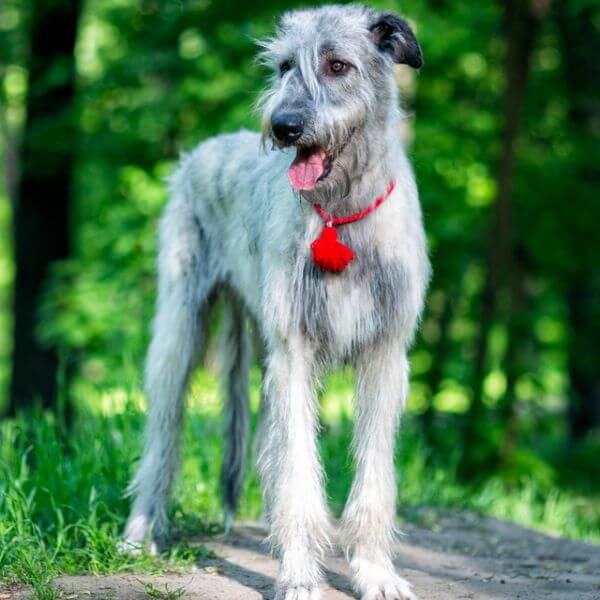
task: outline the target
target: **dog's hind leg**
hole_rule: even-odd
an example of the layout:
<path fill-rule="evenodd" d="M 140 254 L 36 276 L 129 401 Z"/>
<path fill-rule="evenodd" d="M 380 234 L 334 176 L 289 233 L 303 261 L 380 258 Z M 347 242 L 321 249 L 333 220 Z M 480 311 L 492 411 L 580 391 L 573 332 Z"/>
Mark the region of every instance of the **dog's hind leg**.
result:
<path fill-rule="evenodd" d="M 188 379 L 202 346 L 204 335 L 205 315 L 216 279 L 211 262 L 210 250 L 201 224 L 194 214 L 191 202 L 181 191 L 176 190 L 161 221 L 159 234 L 158 283 L 158 299 L 152 338 L 147 356 L 145 376 L 145 388 L 149 403 L 144 450 L 134 478 L 129 487 L 134 500 L 125 531 L 125 549 L 149 542 L 153 551 L 166 535 L 168 505 L 179 460 L 179 445 Z"/>
<path fill-rule="evenodd" d="M 221 475 L 221 491 L 225 514 L 225 526 L 226 532 L 230 531 L 243 488 L 249 428 L 248 370 L 250 347 L 245 311 L 239 299 L 232 293 L 227 296 L 229 301 L 225 307 L 225 315 L 222 332 L 220 353 L 222 365 L 222 388 L 225 405 L 224 424 L 224 439 L 225 449 Z"/>

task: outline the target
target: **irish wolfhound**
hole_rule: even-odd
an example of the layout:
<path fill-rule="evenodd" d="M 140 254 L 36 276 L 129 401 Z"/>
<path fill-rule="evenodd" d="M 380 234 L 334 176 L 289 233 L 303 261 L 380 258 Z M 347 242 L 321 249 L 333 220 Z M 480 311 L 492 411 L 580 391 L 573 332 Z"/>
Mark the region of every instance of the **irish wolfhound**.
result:
<path fill-rule="evenodd" d="M 322 556 L 329 543 L 331 529 L 317 444 L 316 381 L 325 370 L 345 362 L 356 369 L 355 478 L 340 526 L 357 588 L 363 599 L 413 599 L 409 584 L 395 573 L 391 558 L 396 498 L 394 439 L 407 394 L 409 368 L 406 355 L 419 318 L 430 271 L 415 181 L 399 136 L 401 115 L 392 64 L 404 63 L 418 69 L 422 62 L 420 47 L 406 22 L 394 15 L 359 6 L 328 6 L 291 12 L 282 17 L 276 37 L 264 43 L 264 58 L 275 70 L 263 101 L 263 142 L 273 141 L 275 152 L 264 151 L 259 134 L 244 132 L 208 139 L 184 159 L 172 182 L 171 198 L 160 224 L 158 304 L 146 366 L 146 389 L 150 404 L 145 447 L 131 490 L 135 498 L 125 533 L 129 544 L 156 543 L 165 535 L 167 508 L 176 469 L 186 386 L 205 338 L 207 309 L 222 290 L 228 295 L 222 384 L 228 408 L 222 486 L 227 522 L 231 523 L 241 491 L 247 443 L 248 409 L 248 315 L 256 322 L 265 345 L 264 420 L 258 458 L 273 546 L 281 559 L 276 598 L 289 600 L 318 598 Z"/>

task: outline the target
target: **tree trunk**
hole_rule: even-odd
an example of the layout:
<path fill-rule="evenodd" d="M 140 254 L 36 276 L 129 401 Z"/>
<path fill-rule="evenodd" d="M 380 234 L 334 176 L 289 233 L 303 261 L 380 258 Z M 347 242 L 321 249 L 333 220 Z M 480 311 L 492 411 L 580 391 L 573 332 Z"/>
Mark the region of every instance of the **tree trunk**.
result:
<path fill-rule="evenodd" d="M 521 0 L 509 0 L 503 3 L 504 9 L 503 18 L 506 50 L 502 145 L 499 159 L 497 181 L 497 195 L 488 236 L 489 242 L 484 286 L 482 292 L 478 334 L 475 343 L 475 355 L 472 379 L 472 399 L 465 423 L 462 471 L 468 477 L 488 460 L 489 445 L 487 436 L 480 433 L 484 410 L 483 399 L 483 388 L 488 362 L 488 337 L 497 312 L 500 295 L 506 288 L 512 251 L 512 226 L 511 222 L 513 181 L 515 158 L 515 146 L 529 73 L 529 67 L 538 21 L 528 2 Z"/>
<path fill-rule="evenodd" d="M 499 462 L 505 468 L 511 465 L 515 448 L 518 442 L 518 415 L 516 409 L 516 385 L 519 377 L 526 369 L 528 347 L 531 340 L 526 288 L 526 268 L 525 249 L 522 244 L 516 243 L 510 256 L 509 288 L 508 292 L 509 296 L 507 322 L 507 346 L 503 362 L 506 376 L 506 387 L 504 393 L 498 402 L 499 414 L 504 427 L 501 447 L 499 451 Z"/>
<path fill-rule="evenodd" d="M 443 300 L 443 307 L 438 321 L 440 334 L 436 344 L 432 351 L 433 358 L 432 365 L 428 378 L 429 394 L 429 401 L 427 406 L 420 419 L 423 432 L 426 443 L 431 447 L 435 445 L 434 419 L 435 415 L 435 409 L 433 404 L 435 396 L 439 388 L 443 378 L 446 361 L 450 352 L 450 326 L 452 322 L 453 310 L 451 298 L 446 294 Z"/>
<path fill-rule="evenodd" d="M 581 242 L 585 237 L 574 231 L 570 251 L 574 271 L 570 276 L 566 298 L 571 333 L 568 348 L 568 365 L 570 384 L 570 400 L 567 414 L 569 436 L 572 443 L 581 440 L 595 427 L 600 427 L 600 370 L 598 366 L 597 349 L 600 332 L 600 278 L 597 273 L 597 243 L 587 255 L 581 252 Z M 576 178 L 586 184 L 580 188 L 590 197 L 580 198 L 583 202 L 597 202 L 596 194 L 600 181 L 595 153 L 598 143 L 598 123 L 600 119 L 600 103 L 598 93 L 598 82 L 600 78 L 600 37 L 597 32 L 598 7 L 590 3 L 575 10 L 571 4 L 564 0 L 557 3 L 556 15 L 565 65 L 566 88 L 569 101 L 569 118 L 576 144 L 580 149 L 582 159 L 577 162 Z"/>
<path fill-rule="evenodd" d="M 582 439 L 594 428 L 600 426 L 600 375 L 597 363 L 597 342 L 598 324 L 593 322 L 594 309 L 598 306 L 593 283 L 586 281 L 579 281 L 573 284 L 567 295 L 568 317 L 571 330 L 571 337 L 569 345 L 569 354 L 568 367 L 570 379 L 570 400 L 568 409 L 569 435 L 571 441 L 577 441 Z"/>
<path fill-rule="evenodd" d="M 9 413 L 14 414 L 38 401 L 45 407 L 52 407 L 56 404 L 58 359 L 56 350 L 42 347 L 36 336 L 36 312 L 52 261 L 68 258 L 70 251 L 69 213 L 75 142 L 74 118 L 75 70 L 74 50 L 80 5 L 79 0 L 38 0 L 32 6 L 30 37 L 29 82 L 26 119 L 21 157 L 21 177 L 18 187 L 14 223 L 16 274 L 14 298 L 14 343 Z"/>

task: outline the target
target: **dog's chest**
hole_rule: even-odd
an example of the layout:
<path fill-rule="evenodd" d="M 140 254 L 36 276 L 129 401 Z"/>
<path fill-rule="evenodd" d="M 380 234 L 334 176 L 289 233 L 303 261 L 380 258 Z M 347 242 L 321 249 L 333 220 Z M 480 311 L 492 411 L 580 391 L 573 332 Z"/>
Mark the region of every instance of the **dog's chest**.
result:
<path fill-rule="evenodd" d="M 347 355 L 359 350 L 382 334 L 394 328 L 402 311 L 402 304 L 408 284 L 405 267 L 398 261 L 382 261 L 376 249 L 363 249 L 342 273 L 328 273 L 313 263 L 309 254 L 298 261 L 293 296 L 295 320 L 301 331 L 312 339 L 325 351 L 339 355 Z"/>

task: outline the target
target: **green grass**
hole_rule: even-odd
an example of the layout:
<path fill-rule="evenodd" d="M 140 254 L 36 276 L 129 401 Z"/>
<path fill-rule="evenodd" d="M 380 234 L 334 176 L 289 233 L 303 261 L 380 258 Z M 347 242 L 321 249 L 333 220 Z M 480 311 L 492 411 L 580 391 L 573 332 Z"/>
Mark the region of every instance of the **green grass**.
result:
<path fill-rule="evenodd" d="M 206 548 L 189 545 L 191 536 L 219 531 L 222 515 L 218 491 L 221 445 L 220 405 L 216 379 L 203 370 L 194 381 L 186 424 L 182 470 L 172 514 L 175 536 L 171 550 L 158 557 L 130 557 L 117 552 L 117 542 L 127 514 L 128 502 L 122 494 L 139 453 L 144 420 L 143 401 L 138 391 L 115 390 L 101 392 L 78 385 L 75 390 L 81 399 L 77 416 L 68 434 L 58 419 L 40 412 L 0 424 L 0 577 L 6 581 L 31 584 L 38 598 L 53 598 L 58 593 L 48 585 L 58 574 L 178 571 L 207 556 Z M 423 505 L 472 509 L 561 536 L 600 541 L 600 517 L 597 498 L 560 490 L 546 480 L 528 478 L 508 490 L 497 477 L 470 489 L 459 484 L 449 461 L 438 463 L 428 460 L 410 416 L 405 421 L 397 460 L 399 471 L 399 504 L 408 507 Z M 334 512 L 339 513 L 350 486 L 353 471 L 349 457 L 351 389 L 346 376 L 331 377 L 328 393 L 322 398 L 324 430 L 320 445 L 328 477 L 328 492 Z M 254 472 L 248 476 L 239 519 L 256 519 L 260 514 L 260 489 Z M 258 374 L 252 373 L 252 408 L 255 416 L 258 402 Z"/>
<path fill-rule="evenodd" d="M 154 600 L 178 600 L 184 596 L 185 592 L 185 588 L 178 588 L 172 589 L 165 583 L 164 591 L 150 582 L 145 582 L 138 580 L 144 589 L 148 597 Z"/>

